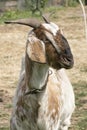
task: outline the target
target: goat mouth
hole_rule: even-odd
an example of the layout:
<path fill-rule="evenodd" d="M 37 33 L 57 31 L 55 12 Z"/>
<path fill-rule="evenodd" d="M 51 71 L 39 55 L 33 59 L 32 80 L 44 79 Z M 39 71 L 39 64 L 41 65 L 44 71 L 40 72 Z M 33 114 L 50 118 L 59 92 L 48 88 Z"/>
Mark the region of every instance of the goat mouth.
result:
<path fill-rule="evenodd" d="M 67 69 L 68 69 L 72 68 L 74 63 L 73 58 L 74 57 L 68 57 L 62 56 L 60 57 L 61 61 L 60 63 L 61 67 L 63 67 Z"/>

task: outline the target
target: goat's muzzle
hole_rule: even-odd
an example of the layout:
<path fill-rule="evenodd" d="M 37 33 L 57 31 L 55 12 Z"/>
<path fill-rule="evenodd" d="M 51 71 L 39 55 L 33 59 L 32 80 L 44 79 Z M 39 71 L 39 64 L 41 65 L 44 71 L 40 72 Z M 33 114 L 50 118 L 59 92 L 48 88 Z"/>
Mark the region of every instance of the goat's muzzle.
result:
<path fill-rule="evenodd" d="M 67 57 L 63 55 L 60 56 L 61 63 L 60 61 L 61 66 L 67 69 L 68 69 L 72 68 L 74 64 L 74 60 L 72 54 L 71 56 L 67 56 Z"/>

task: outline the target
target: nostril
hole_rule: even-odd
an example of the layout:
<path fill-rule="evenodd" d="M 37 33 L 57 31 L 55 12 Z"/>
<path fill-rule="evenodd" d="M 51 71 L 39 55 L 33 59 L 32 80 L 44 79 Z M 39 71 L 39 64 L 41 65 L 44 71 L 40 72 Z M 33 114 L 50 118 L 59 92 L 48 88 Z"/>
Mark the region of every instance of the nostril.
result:
<path fill-rule="evenodd" d="M 74 61 L 73 56 L 72 57 L 68 57 L 67 59 L 69 63 L 73 66 L 74 65 Z"/>
<path fill-rule="evenodd" d="M 69 57 L 66 59 L 70 62 L 74 59 Z"/>

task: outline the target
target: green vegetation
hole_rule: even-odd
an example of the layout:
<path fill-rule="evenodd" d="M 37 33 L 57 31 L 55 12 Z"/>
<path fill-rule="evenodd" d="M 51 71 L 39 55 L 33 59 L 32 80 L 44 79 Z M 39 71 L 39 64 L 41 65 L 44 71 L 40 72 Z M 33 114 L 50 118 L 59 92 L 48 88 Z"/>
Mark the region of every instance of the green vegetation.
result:
<path fill-rule="evenodd" d="M 0 23 L 2 23 L 6 20 L 15 19 L 21 18 L 30 17 L 30 13 L 26 11 L 20 11 L 16 10 L 18 11 L 8 11 L 3 13 L 0 18 Z"/>
<path fill-rule="evenodd" d="M 3 13 L 0 17 L 0 23 L 2 23 L 7 20 L 13 20 L 17 19 L 21 18 L 19 19 L 24 18 L 36 17 L 40 17 L 39 13 L 38 15 L 37 13 L 32 15 L 32 13 L 31 12 L 27 10 L 23 11 L 19 11 L 17 10 L 15 11 L 8 11 Z"/>
<path fill-rule="evenodd" d="M 76 7 L 79 3 L 79 1 L 75 0 L 68 0 L 68 2 L 67 6 L 74 7 Z"/>
<path fill-rule="evenodd" d="M 50 7 L 45 9 L 46 11 L 47 12 L 51 12 L 49 13 L 53 12 L 56 12 L 62 10 L 66 10 L 66 7 L 62 6 L 56 7 L 58 6 L 50 6 Z"/>
<path fill-rule="evenodd" d="M 7 127 L 4 127 L 0 128 L 0 130 L 9 130 L 9 128 Z"/>
<path fill-rule="evenodd" d="M 85 82 L 81 81 L 77 82 L 79 83 L 73 83 L 74 89 L 75 89 L 76 103 L 76 109 L 74 114 L 73 115 L 74 117 L 73 118 L 75 121 L 73 127 L 74 130 L 86 130 L 87 128 L 87 110 L 86 112 L 87 108 L 87 104 L 86 106 L 87 102 L 87 98 L 86 100 L 87 95 L 87 91 L 86 90 L 87 86 L 87 82 L 83 81 Z"/>
<path fill-rule="evenodd" d="M 47 14 L 47 12 L 51 14 L 57 13 L 59 10 L 65 10 L 68 8 L 64 6 L 51 6 L 48 8 L 46 7 L 41 10 L 40 10 L 41 11 L 37 10 L 35 6 L 35 8 L 35 12 L 33 14 L 32 11 L 34 11 L 30 9 L 33 8 L 34 8 L 33 6 L 32 8 L 32 0 L 30 5 L 29 4 L 28 2 L 27 7 L 28 5 L 31 6 L 29 9 L 27 8 L 29 10 L 16 10 L 12 11 L 14 10 L 8 11 L 7 11 L 3 13 L 0 14 L 0 24 L 7 20 L 13 20 L 21 18 L 26 18 L 35 17 L 40 18 L 41 13 L 39 13 L 41 12 L 39 11 L 44 12 L 42 11 L 43 9 L 45 14 L 45 11 Z M 75 0 L 74 1 L 70 0 L 68 3 L 68 6 L 74 6 L 72 7 L 77 6 L 78 2 Z M 44 7 L 45 5 L 43 4 L 47 2 L 47 0 L 43 0 L 45 1 L 41 0 L 43 1 L 42 4 Z M 26 4 L 28 1 L 26 0 Z"/>

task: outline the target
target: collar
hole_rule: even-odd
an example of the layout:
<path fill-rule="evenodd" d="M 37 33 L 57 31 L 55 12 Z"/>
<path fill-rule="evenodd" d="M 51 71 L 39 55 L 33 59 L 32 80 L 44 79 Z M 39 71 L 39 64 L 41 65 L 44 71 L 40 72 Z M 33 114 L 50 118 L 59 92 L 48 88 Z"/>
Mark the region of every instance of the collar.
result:
<path fill-rule="evenodd" d="M 27 95 L 34 94 L 38 94 L 44 91 L 46 87 L 47 82 L 41 89 L 38 89 L 34 88 L 25 93 L 25 97 Z"/>

